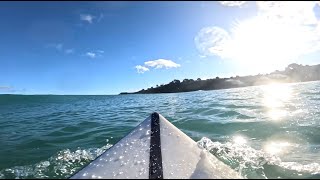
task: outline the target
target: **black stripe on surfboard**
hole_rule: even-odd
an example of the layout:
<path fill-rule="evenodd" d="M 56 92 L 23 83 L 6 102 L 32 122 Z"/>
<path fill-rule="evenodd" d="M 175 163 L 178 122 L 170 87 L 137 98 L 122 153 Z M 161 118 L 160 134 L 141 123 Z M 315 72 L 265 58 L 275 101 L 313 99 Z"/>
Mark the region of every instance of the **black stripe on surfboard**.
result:
<path fill-rule="evenodd" d="M 162 157 L 161 153 L 161 149 L 160 130 L 160 125 L 159 114 L 155 112 L 151 114 L 151 130 L 150 147 L 150 151 L 149 170 L 149 179 L 163 179 Z"/>

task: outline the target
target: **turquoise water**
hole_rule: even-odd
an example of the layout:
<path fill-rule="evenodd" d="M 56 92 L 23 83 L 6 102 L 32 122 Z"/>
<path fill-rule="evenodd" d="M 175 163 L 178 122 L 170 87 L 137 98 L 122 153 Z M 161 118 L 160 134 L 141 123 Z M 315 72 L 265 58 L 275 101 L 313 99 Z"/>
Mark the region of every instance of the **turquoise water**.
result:
<path fill-rule="evenodd" d="M 142 121 L 152 112 L 157 111 L 214 155 L 247 178 L 320 178 L 320 82 L 310 82 L 308 83 L 261 86 L 222 90 L 166 94 L 99 96 L 12 95 L 0 95 L 0 178 L 66 178 L 110 147 Z"/>

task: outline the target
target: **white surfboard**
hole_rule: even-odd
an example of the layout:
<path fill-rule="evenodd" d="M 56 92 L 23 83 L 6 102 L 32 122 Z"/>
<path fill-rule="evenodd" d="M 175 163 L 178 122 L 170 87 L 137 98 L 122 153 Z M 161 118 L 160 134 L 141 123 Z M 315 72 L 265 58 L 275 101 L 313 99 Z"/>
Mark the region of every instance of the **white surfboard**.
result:
<path fill-rule="evenodd" d="M 208 178 L 212 179 L 229 178 L 242 178 L 238 173 L 222 162 L 218 160 L 215 156 L 205 150 L 198 147 L 197 143 L 173 125 L 161 115 L 157 113 L 153 113 L 130 133 L 85 167 L 72 176 L 71 179 L 94 178 L 123 179 L 135 178 L 144 179 L 168 179 L 172 178 L 185 179 L 189 179 Z"/>

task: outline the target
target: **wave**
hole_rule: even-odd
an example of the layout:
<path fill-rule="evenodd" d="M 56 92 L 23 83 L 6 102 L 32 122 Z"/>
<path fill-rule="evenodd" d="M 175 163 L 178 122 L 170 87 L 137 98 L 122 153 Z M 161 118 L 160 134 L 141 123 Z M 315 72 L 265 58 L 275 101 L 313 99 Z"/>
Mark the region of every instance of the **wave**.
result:
<path fill-rule="evenodd" d="M 203 137 L 201 140 L 197 141 L 199 147 L 207 150 L 214 155 L 220 160 L 238 172 L 244 177 L 249 179 L 254 178 L 320 178 L 320 164 L 316 163 L 306 164 L 302 164 L 295 162 L 284 162 L 278 156 L 269 154 L 261 150 L 257 150 L 245 144 L 239 144 L 228 142 L 224 143 L 211 141 L 209 138 Z M 0 171 L 0 179 L 15 178 L 67 178 L 79 170 L 84 166 L 89 163 L 112 146 L 112 144 L 108 144 L 100 148 L 78 149 L 74 151 L 67 149 L 59 151 L 57 154 L 48 159 L 32 165 L 22 166 L 15 166 L 11 168 L 7 168 Z"/>
<path fill-rule="evenodd" d="M 196 143 L 199 147 L 207 150 L 214 155 L 220 160 L 234 169 L 240 173 L 243 177 L 251 179 L 252 178 L 313 178 L 320 178 L 320 164 L 316 163 L 306 164 L 302 164 L 295 162 L 283 162 L 278 156 L 267 153 L 261 150 L 257 150 L 247 145 L 243 144 L 239 144 L 228 142 L 224 143 L 216 142 L 211 141 L 209 138 L 204 137 Z"/>
<path fill-rule="evenodd" d="M 22 166 L 15 166 L 11 168 L 7 168 L 0 171 L 0 179 L 15 179 L 20 178 L 24 179 L 29 178 L 67 178 L 79 170 L 85 165 L 89 163 L 108 149 L 113 146 L 110 143 L 100 148 L 79 149 L 72 151 L 69 149 L 61 150 L 55 155 L 46 160 L 40 162 L 32 165 Z"/>

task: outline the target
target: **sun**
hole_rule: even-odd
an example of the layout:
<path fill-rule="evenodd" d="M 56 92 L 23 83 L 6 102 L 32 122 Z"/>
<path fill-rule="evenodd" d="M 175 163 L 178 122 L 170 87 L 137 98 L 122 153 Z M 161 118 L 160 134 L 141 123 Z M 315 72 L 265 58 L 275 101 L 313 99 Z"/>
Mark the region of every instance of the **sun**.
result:
<path fill-rule="evenodd" d="M 297 56 L 295 52 L 299 51 L 299 45 L 293 42 L 292 38 L 294 37 L 298 39 L 297 35 L 302 34 L 296 29 L 292 29 L 292 27 L 286 24 L 282 24 L 281 21 L 266 18 L 262 16 L 258 16 L 251 19 L 236 24 L 231 33 L 232 37 L 228 44 L 228 54 L 230 54 L 232 60 L 234 60 L 243 65 L 253 68 L 258 72 L 269 72 L 278 68 L 284 67 Z"/>
<path fill-rule="evenodd" d="M 223 28 L 219 26 L 213 26 L 202 28 L 198 33 L 194 40 L 197 48 L 202 55 L 218 57 L 225 60 L 231 60 L 234 66 L 246 71 L 246 74 L 270 73 L 276 70 L 284 70 L 287 65 L 293 63 L 307 59 L 309 55 L 314 55 L 313 53 L 320 52 L 320 19 L 316 16 L 315 9 L 317 2 L 311 1 L 288 2 L 264 1 L 256 2 L 257 14 L 253 16 L 243 19 L 237 19 L 233 21 L 229 28 Z"/>

